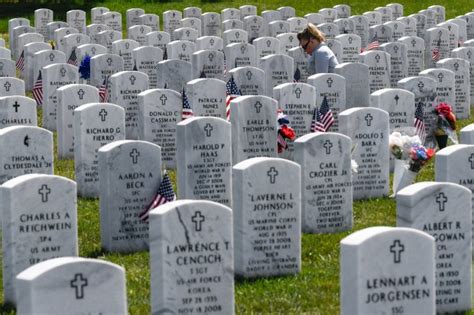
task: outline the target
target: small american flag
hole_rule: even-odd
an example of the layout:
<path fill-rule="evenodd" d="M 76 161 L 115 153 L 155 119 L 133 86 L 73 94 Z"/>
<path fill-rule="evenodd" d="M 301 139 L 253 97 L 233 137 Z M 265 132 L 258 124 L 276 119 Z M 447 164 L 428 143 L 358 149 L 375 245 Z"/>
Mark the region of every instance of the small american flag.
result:
<path fill-rule="evenodd" d="M 185 92 L 185 90 L 183 87 L 182 96 L 182 120 L 184 120 L 193 116 L 193 112 L 190 105 L 189 100 Z"/>
<path fill-rule="evenodd" d="M 173 189 L 170 179 L 168 175 L 165 171 L 157 192 L 149 206 L 141 213 L 140 212 L 139 217 L 143 222 L 148 222 L 149 218 L 149 212 L 153 209 L 159 206 L 172 201 L 176 200 L 176 196 Z"/>
<path fill-rule="evenodd" d="M 72 51 L 70 56 L 67 62 L 69 64 L 76 66 L 78 65 L 78 62 L 75 50 L 75 47 Z"/>
<path fill-rule="evenodd" d="M 300 81 L 301 79 L 301 73 L 298 67 L 297 67 L 295 72 L 294 75 L 293 82 L 295 83 Z"/>
<path fill-rule="evenodd" d="M 286 141 L 280 133 L 277 133 L 277 142 L 283 149 L 287 149 L 288 147 L 288 145 Z"/>
<path fill-rule="evenodd" d="M 313 114 L 313 118 L 310 130 L 312 132 L 317 132 L 315 131 L 323 132 L 327 132 L 329 128 L 333 125 L 334 121 L 333 113 L 329 107 L 329 105 L 326 96 L 324 96 L 323 101 L 320 107 L 320 109 L 316 108 L 315 109 Z"/>
<path fill-rule="evenodd" d="M 42 74 L 40 70 L 39 73 L 39 74 L 35 83 L 32 90 L 33 96 L 37 104 L 37 106 L 39 106 L 43 104 L 43 91 L 42 78 Z"/>
<path fill-rule="evenodd" d="M 424 116 L 423 103 L 419 102 L 416 107 L 414 119 L 414 124 L 416 135 L 418 135 L 422 143 L 424 143 L 426 138 L 426 131 L 424 121 Z"/>
<path fill-rule="evenodd" d="M 99 88 L 99 100 L 101 103 L 105 103 L 108 102 L 109 97 L 108 94 L 108 81 L 109 77 L 107 76 L 106 76 L 102 84 Z"/>
<path fill-rule="evenodd" d="M 16 63 L 16 69 L 18 69 L 20 71 L 24 71 L 25 67 L 25 63 L 24 52 L 25 54 L 24 49 L 21 54 Z"/>
<path fill-rule="evenodd" d="M 435 62 L 439 61 L 441 57 L 440 55 L 440 51 L 439 48 L 435 47 L 432 51 L 432 60 Z"/>
<path fill-rule="evenodd" d="M 436 62 L 440 60 L 441 59 L 440 50 L 441 43 L 441 39 L 439 39 L 437 43 L 437 47 L 435 47 L 432 51 L 432 56 L 431 56 L 433 61 Z"/>
<path fill-rule="evenodd" d="M 230 118 L 230 105 L 231 101 L 239 96 L 243 95 L 235 82 L 235 81 L 232 75 L 226 84 L 226 117 L 229 122 Z"/>
<path fill-rule="evenodd" d="M 377 33 L 376 32 L 368 45 L 366 49 L 368 51 L 373 50 L 377 50 L 379 48 L 380 44 L 379 42 Z"/>

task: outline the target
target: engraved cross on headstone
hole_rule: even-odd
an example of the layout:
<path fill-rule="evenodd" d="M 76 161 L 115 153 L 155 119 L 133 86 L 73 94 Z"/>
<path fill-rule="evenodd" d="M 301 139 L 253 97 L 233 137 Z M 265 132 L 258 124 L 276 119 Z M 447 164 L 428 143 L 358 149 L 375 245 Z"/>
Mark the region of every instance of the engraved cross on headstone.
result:
<path fill-rule="evenodd" d="M 205 133 L 206 131 L 206 136 L 209 137 L 211 136 L 211 133 L 213 129 L 212 125 L 209 123 L 207 123 L 204 128 Z"/>
<path fill-rule="evenodd" d="M 443 73 L 439 73 L 437 77 L 438 77 L 440 83 L 442 83 L 444 77 Z"/>
<path fill-rule="evenodd" d="M 333 79 L 330 77 L 329 77 L 326 82 L 327 82 L 328 88 L 331 88 L 332 87 Z"/>
<path fill-rule="evenodd" d="M 295 94 L 297 99 L 300 99 L 302 92 L 300 88 L 298 87 L 299 88 L 295 89 Z"/>
<path fill-rule="evenodd" d="M 246 51 L 246 46 L 242 45 L 240 49 L 242 54 L 244 54 Z"/>
<path fill-rule="evenodd" d="M 399 97 L 398 93 L 397 95 L 395 95 L 394 99 L 396 103 L 396 105 L 398 105 Z"/>
<path fill-rule="evenodd" d="M 202 215 L 200 211 L 196 211 L 196 212 L 192 217 L 192 221 L 195 225 L 195 230 L 197 231 L 201 231 L 202 227 L 202 223 L 205 222 L 205 216 Z"/>
<path fill-rule="evenodd" d="M 416 45 L 416 41 L 414 38 L 411 42 L 413 49 Z"/>
<path fill-rule="evenodd" d="M 6 91 L 9 92 L 11 87 L 11 84 L 8 80 L 4 85 Z"/>
<path fill-rule="evenodd" d="M 260 111 L 263 105 L 262 105 L 260 101 L 258 101 L 254 104 L 256 111 L 256 113 L 260 113 Z"/>
<path fill-rule="evenodd" d="M 421 81 L 419 81 L 419 83 L 417 85 L 420 91 L 421 92 L 424 86 L 424 83 Z"/>
<path fill-rule="evenodd" d="M 61 68 L 60 71 L 61 76 L 64 77 L 65 77 L 66 73 L 67 72 L 65 68 Z"/>
<path fill-rule="evenodd" d="M 471 154 L 468 160 L 469 161 L 471 165 L 471 169 L 474 169 L 474 153 L 472 154 Z"/>
<path fill-rule="evenodd" d="M 48 202 L 49 194 L 51 193 L 51 189 L 45 184 L 44 183 L 38 191 L 38 194 L 40 194 L 42 198 L 42 201 L 43 203 Z"/>
<path fill-rule="evenodd" d="M 453 63 L 455 64 L 453 65 L 456 72 L 459 70 L 459 63 L 455 62 L 457 63 Z"/>
<path fill-rule="evenodd" d="M 77 92 L 77 96 L 78 95 L 80 100 L 83 100 L 83 98 L 85 94 L 84 90 L 82 89 L 81 89 Z"/>
<path fill-rule="evenodd" d="M 326 150 L 326 154 L 330 154 L 331 153 L 331 149 L 333 146 L 332 142 L 330 140 L 326 140 L 323 145 Z"/>
<path fill-rule="evenodd" d="M 252 76 L 253 75 L 251 71 L 249 71 L 251 70 L 247 71 L 246 75 L 248 80 L 251 80 Z"/>
<path fill-rule="evenodd" d="M 112 63 L 112 58 L 107 58 L 106 63 L 107 61 L 108 66 L 110 67 Z"/>
<path fill-rule="evenodd" d="M 372 115 L 369 113 L 365 116 L 364 120 L 365 119 L 367 123 L 367 126 L 371 126 L 371 122 L 373 119 Z"/>
<path fill-rule="evenodd" d="M 439 209 L 439 211 L 444 211 L 445 209 L 445 204 L 448 200 L 448 199 L 443 192 L 440 192 L 436 198 L 436 203 L 438 203 Z"/>
<path fill-rule="evenodd" d="M 108 114 L 106 110 L 105 109 L 101 109 L 101 112 L 100 110 L 99 115 L 101 119 L 101 121 L 105 122 L 106 118 L 106 117 Z"/>
<path fill-rule="evenodd" d="M 132 162 L 133 164 L 137 164 L 138 162 L 138 157 L 140 156 L 140 152 L 135 148 L 130 152 L 130 157 L 132 158 Z"/>
<path fill-rule="evenodd" d="M 131 85 L 135 85 L 134 84 L 136 80 L 136 78 L 133 74 L 132 77 L 131 75 L 129 79 L 131 83 Z"/>
<path fill-rule="evenodd" d="M 79 274 L 75 274 L 74 278 L 70 282 L 70 286 L 75 289 L 75 295 L 76 299 L 83 299 L 84 297 L 84 288 L 88 286 L 88 279 L 83 277 L 82 273 L 77 273 Z"/>
<path fill-rule="evenodd" d="M 396 55 L 398 53 L 399 47 L 398 46 L 394 46 L 393 49 Z"/>
<path fill-rule="evenodd" d="M 215 57 L 214 53 L 210 53 L 208 56 L 209 61 L 212 62 L 213 62 L 214 57 Z"/>
<path fill-rule="evenodd" d="M 352 44 L 353 40 L 352 36 L 351 38 L 350 36 L 348 39 L 349 44 Z"/>
<path fill-rule="evenodd" d="M 96 51 L 96 47 L 92 47 L 91 50 L 92 55 L 95 55 L 97 50 Z"/>
<path fill-rule="evenodd" d="M 16 100 L 15 102 L 12 106 L 14 107 L 15 111 L 16 114 L 18 111 L 18 107 L 19 109 L 20 105 Z"/>
<path fill-rule="evenodd" d="M 401 261 L 401 253 L 404 252 L 404 246 L 405 245 L 401 244 L 400 240 L 394 240 L 393 244 L 390 247 L 390 252 L 394 254 L 394 263 L 400 263 Z"/>
<path fill-rule="evenodd" d="M 379 62 L 381 58 L 381 57 L 378 53 L 375 57 L 376 62 L 379 63 Z"/>
<path fill-rule="evenodd" d="M 162 105 L 166 105 L 167 97 L 167 96 L 163 94 L 160 98 Z"/>
<path fill-rule="evenodd" d="M 50 53 L 49 56 L 49 58 L 51 62 L 54 61 L 55 57 L 56 56 L 52 53 Z"/>
<path fill-rule="evenodd" d="M 275 184 L 276 180 L 276 176 L 278 176 L 278 172 L 275 167 L 272 166 L 268 171 L 267 174 L 268 178 L 269 176 L 270 182 L 271 184 Z"/>
<path fill-rule="evenodd" d="M 236 32 L 235 35 L 236 39 L 239 39 L 240 37 L 240 32 Z"/>
<path fill-rule="evenodd" d="M 472 51 L 470 50 L 469 51 L 468 50 L 466 54 L 468 57 L 468 59 L 472 59 Z"/>

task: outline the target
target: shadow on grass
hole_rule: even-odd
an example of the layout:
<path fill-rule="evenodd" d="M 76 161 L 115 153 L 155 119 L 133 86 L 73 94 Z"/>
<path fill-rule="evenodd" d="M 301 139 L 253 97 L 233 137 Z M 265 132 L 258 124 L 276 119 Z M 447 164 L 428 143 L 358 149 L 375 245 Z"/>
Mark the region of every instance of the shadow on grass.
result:
<path fill-rule="evenodd" d="M 1 303 L 0 306 L 0 314 L 15 314 L 15 308 L 13 304 L 11 303 Z"/>
<path fill-rule="evenodd" d="M 251 284 L 256 282 L 269 281 L 267 280 L 277 279 L 281 281 L 287 278 L 293 278 L 296 276 L 293 274 L 289 274 L 287 275 L 282 275 L 268 276 L 264 278 L 258 277 L 250 278 L 246 278 L 242 276 L 235 275 L 234 277 L 236 284 Z"/>
<path fill-rule="evenodd" d="M 111 254 L 113 253 L 102 248 L 98 249 L 97 249 L 88 253 L 87 254 L 87 258 L 94 258 L 103 257 L 109 254 Z"/>

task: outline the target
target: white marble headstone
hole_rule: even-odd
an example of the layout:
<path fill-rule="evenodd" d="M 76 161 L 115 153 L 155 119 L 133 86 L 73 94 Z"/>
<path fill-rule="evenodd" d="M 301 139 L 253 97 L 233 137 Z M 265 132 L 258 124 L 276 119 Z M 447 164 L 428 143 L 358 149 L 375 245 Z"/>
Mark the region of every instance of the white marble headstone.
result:
<path fill-rule="evenodd" d="M 295 274 L 301 271 L 301 168 L 298 164 L 284 159 L 259 157 L 247 160 L 235 165 L 233 169 L 233 196 L 235 259 L 235 271 L 236 275 L 248 278 Z"/>
<path fill-rule="evenodd" d="M 349 137 L 340 134 L 330 133 L 315 133 L 307 134 L 295 140 L 295 160 L 301 167 L 302 211 L 302 231 L 309 233 L 332 233 L 344 231 L 352 228 L 353 217 L 352 212 L 352 206 L 353 202 L 352 195 L 351 152 L 352 142 Z"/>
<path fill-rule="evenodd" d="M 0 186 L 2 206 L 2 228 L 3 274 L 4 301 L 9 302 L 16 302 L 14 280 L 16 275 L 30 266 L 45 260 L 58 257 L 78 255 L 76 184 L 72 180 L 59 176 L 34 174 L 16 177 Z"/>
<path fill-rule="evenodd" d="M 423 182 L 408 186 L 398 192 L 396 196 L 397 204 L 397 226 L 414 228 L 422 231 L 434 237 L 436 245 L 436 313 L 449 313 L 471 309 L 471 253 L 472 221 L 471 190 L 459 185 L 450 183 Z"/>
<path fill-rule="evenodd" d="M 341 314 L 345 315 L 382 314 L 435 314 L 435 300 L 436 296 L 435 287 L 435 243 L 433 237 L 423 232 L 413 229 L 385 227 L 371 227 L 353 233 L 340 241 L 340 286 Z"/>
<path fill-rule="evenodd" d="M 358 165 L 358 172 L 354 175 L 353 182 L 353 195 L 355 200 L 386 196 L 389 189 L 389 148 L 388 144 L 389 132 L 389 116 L 386 111 L 376 108 L 351 108 L 339 114 L 339 131 L 352 139 L 354 150 L 353 148 L 352 157 Z"/>
<path fill-rule="evenodd" d="M 29 126 L 37 126 L 37 116 L 36 103 L 33 99 L 23 96 L 17 95 L 15 96 L 10 96 L 0 97 L 0 128 L 5 128 L 5 127 L 22 125 Z"/>
<path fill-rule="evenodd" d="M 20 298 L 17 303 L 17 313 L 22 314 L 42 314 L 59 315 L 73 312 L 78 313 L 121 314 L 127 314 L 126 280 L 125 270 L 122 266 L 98 259 L 71 257 L 62 257 L 53 259 L 33 265 L 16 276 L 16 293 Z"/>
<path fill-rule="evenodd" d="M 231 101 L 230 106 L 230 119 L 232 131 L 232 161 L 234 165 L 250 158 L 263 156 L 266 157 L 277 157 L 277 134 L 278 130 L 277 115 L 277 110 L 278 104 L 276 100 L 266 96 L 259 95 L 253 96 L 245 96 L 239 97 Z"/>
<path fill-rule="evenodd" d="M 99 172 L 99 163 L 98 150 L 106 144 L 116 141 L 125 140 L 125 112 L 123 108 L 114 104 L 104 103 L 99 103 L 96 101 L 79 107 L 73 112 L 74 116 L 73 133 L 74 138 L 73 149 L 73 153 L 75 169 L 75 173 L 78 189 L 78 195 L 90 198 L 99 197 L 100 193 Z"/>
<path fill-rule="evenodd" d="M 177 128 L 177 172 L 178 174 L 177 179 L 178 195 L 179 199 L 185 199 L 208 200 L 215 201 L 228 206 L 232 206 L 231 173 L 232 175 L 231 127 L 230 123 L 222 119 L 213 117 L 193 117 L 178 123 Z"/>
<path fill-rule="evenodd" d="M 74 158 L 74 110 L 80 106 L 89 103 L 99 103 L 99 94 L 98 89 L 92 86 L 84 84 L 71 84 L 58 88 L 57 93 L 58 98 L 57 119 L 57 131 L 58 141 L 57 146 L 58 155 L 59 159 Z"/>
<path fill-rule="evenodd" d="M 151 310 L 153 314 L 169 313 L 203 313 L 232 314 L 234 310 L 234 265 L 232 215 L 231 209 L 223 205 L 208 201 L 180 200 L 160 206 L 150 212 L 150 254 L 151 276 Z M 183 246 L 194 250 L 182 251 Z"/>
<path fill-rule="evenodd" d="M 153 143 L 143 141 L 123 140 L 110 143 L 99 149 L 99 159 L 100 209 L 101 244 L 106 250 L 127 253 L 148 250 L 149 238 L 149 227 L 148 222 L 143 220 L 139 217 L 148 207 L 154 199 L 162 178 L 161 148 Z"/>

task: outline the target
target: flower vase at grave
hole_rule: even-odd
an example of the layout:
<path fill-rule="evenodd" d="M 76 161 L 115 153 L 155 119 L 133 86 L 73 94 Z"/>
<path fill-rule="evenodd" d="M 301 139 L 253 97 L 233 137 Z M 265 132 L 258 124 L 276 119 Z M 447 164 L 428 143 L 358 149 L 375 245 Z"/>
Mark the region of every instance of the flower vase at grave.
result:
<path fill-rule="evenodd" d="M 448 136 L 448 135 L 435 135 L 436 141 L 440 150 L 446 147 L 447 146 Z"/>
<path fill-rule="evenodd" d="M 393 193 L 392 197 L 394 197 L 398 191 L 409 185 L 413 183 L 416 177 L 417 173 L 409 170 L 408 165 L 404 160 L 399 159 L 395 159 L 395 165 L 393 179 Z"/>

